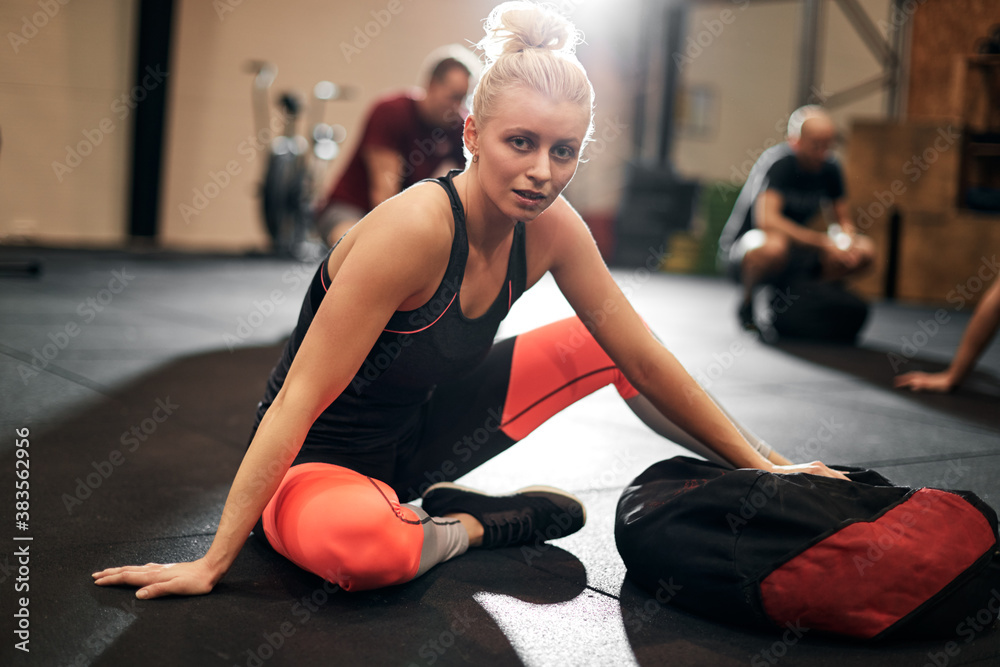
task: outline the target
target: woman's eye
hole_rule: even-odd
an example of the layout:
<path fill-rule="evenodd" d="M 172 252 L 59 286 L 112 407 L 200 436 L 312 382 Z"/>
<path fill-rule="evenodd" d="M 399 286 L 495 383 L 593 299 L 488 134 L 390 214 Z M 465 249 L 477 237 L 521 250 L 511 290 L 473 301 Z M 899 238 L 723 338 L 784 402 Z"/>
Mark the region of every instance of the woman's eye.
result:
<path fill-rule="evenodd" d="M 517 149 L 525 149 L 529 148 L 529 143 L 527 139 L 523 137 L 515 137 L 510 139 L 510 143 Z"/>
<path fill-rule="evenodd" d="M 555 149 L 555 153 L 558 158 L 563 159 L 572 159 L 575 155 L 575 150 L 570 147 L 566 146 L 560 146 Z"/>

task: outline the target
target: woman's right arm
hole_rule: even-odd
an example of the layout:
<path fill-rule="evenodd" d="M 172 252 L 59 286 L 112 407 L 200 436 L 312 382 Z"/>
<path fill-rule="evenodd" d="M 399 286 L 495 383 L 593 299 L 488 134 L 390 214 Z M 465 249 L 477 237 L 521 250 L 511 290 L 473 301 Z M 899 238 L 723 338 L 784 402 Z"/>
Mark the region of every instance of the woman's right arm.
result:
<path fill-rule="evenodd" d="M 345 389 L 395 310 L 440 276 L 429 275 L 428 267 L 446 266 L 451 245 L 450 230 L 431 214 L 422 220 L 414 217 L 426 192 L 413 197 L 399 197 L 368 218 L 340 266 L 293 361 L 281 390 L 263 417 L 231 486 L 214 540 L 205 556 L 193 562 L 110 568 L 92 575 L 98 585 L 126 584 L 140 587 L 135 595 L 143 599 L 172 594 L 193 595 L 209 593 L 232 564 L 269 500 L 273 496 L 316 418 Z"/>

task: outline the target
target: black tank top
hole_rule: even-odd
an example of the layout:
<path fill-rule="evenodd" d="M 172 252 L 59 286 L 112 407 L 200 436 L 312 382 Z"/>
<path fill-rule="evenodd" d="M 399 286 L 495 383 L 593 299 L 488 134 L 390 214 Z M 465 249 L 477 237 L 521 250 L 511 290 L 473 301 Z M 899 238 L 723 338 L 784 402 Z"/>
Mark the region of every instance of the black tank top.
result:
<path fill-rule="evenodd" d="M 436 180 L 447 192 L 451 203 L 455 232 L 445 275 L 433 296 L 417 310 L 395 312 L 348 386 L 323 412 L 312 426 L 295 463 L 324 460 L 324 454 L 382 452 L 410 439 L 419 429 L 422 406 L 428 401 L 436 385 L 462 377 L 484 360 L 492 345 L 500 323 L 526 288 L 525 232 L 523 222 L 516 222 L 503 288 L 487 311 L 481 317 L 469 318 L 462 313 L 459 296 L 469 251 L 463 208 L 452 181 L 455 171 Z M 258 406 L 253 432 L 280 389 L 293 359 L 331 282 L 328 272 L 328 254 L 312 279 L 295 326 L 278 363 L 271 372 L 264 398 Z"/>

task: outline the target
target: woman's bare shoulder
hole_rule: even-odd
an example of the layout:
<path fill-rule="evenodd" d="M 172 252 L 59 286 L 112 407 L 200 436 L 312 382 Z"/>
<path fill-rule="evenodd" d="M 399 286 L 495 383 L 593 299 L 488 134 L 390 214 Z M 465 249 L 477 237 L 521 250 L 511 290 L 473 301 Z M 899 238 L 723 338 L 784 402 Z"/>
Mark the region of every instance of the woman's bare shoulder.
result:
<path fill-rule="evenodd" d="M 449 247 L 454 233 L 454 227 L 449 197 L 442 187 L 433 183 L 418 183 L 382 203 L 366 216 L 363 221 L 369 227 L 378 229 L 380 236 L 392 236 L 404 243 L 417 243 L 423 246 L 428 244 L 435 246 L 444 243 Z"/>
<path fill-rule="evenodd" d="M 387 269 L 407 280 L 420 281 L 421 277 L 447 265 L 450 255 L 454 229 L 449 198 L 443 188 L 433 183 L 423 183 L 414 186 L 382 203 L 362 219 L 343 239 L 344 248 L 338 248 L 331 257 L 331 275 L 350 254 L 357 261 L 374 262 L 383 271 Z"/>

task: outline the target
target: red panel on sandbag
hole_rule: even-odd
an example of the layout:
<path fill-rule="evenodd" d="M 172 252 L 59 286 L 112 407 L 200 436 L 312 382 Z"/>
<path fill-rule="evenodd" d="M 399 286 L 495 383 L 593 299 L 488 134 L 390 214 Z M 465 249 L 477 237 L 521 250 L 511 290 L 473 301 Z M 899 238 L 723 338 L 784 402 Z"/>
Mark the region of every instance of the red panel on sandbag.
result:
<path fill-rule="evenodd" d="M 978 510 L 959 496 L 945 491 L 924 488 L 919 490 L 872 522 L 860 522 L 849 525 L 809 548 L 775 570 L 761 582 L 762 601 L 768 616 L 777 624 L 796 623 L 809 628 L 864 638 L 874 637 L 910 613 L 946 586 L 995 545 L 995 538 L 990 523 Z"/>

